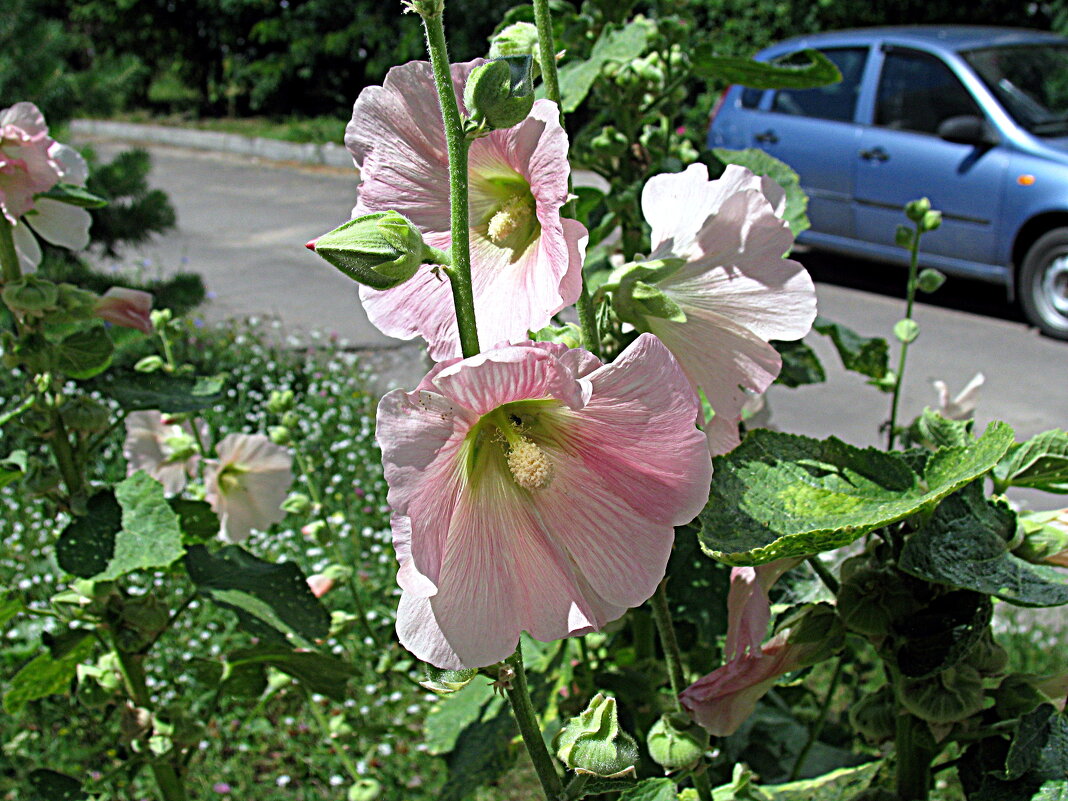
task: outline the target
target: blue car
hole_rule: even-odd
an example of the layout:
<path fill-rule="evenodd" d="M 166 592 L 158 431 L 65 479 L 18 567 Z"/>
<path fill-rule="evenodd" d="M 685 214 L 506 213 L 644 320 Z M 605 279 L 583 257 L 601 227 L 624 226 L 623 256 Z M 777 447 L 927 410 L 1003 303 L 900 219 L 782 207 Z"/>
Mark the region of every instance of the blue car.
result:
<path fill-rule="evenodd" d="M 942 227 L 923 237 L 921 263 L 949 273 L 1001 283 L 1019 301 L 1028 320 L 1048 335 L 1068 340 L 1068 39 L 1049 33 L 1008 28 L 914 26 L 852 30 L 794 38 L 757 54 L 758 61 L 787 61 L 794 52 L 811 47 L 823 52 L 842 72 L 842 82 L 810 90 L 758 90 L 735 85 L 727 90 L 713 111 L 708 138 L 709 147 L 762 149 L 794 168 L 808 197 L 811 228 L 798 239 L 804 244 L 857 256 L 906 264 L 908 254 L 894 243 L 895 229 L 905 220 L 901 210 L 906 202 L 926 195 L 943 215 Z"/>

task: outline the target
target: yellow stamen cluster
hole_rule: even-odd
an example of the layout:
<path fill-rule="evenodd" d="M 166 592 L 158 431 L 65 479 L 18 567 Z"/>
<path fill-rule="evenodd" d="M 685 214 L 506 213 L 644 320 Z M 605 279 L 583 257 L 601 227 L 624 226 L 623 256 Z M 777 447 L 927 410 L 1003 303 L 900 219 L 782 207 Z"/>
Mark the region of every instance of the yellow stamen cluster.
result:
<path fill-rule="evenodd" d="M 519 486 L 529 490 L 544 489 L 551 484 L 553 476 L 553 466 L 547 455 L 537 444 L 524 437 L 512 443 L 507 456 L 507 462 L 514 479 Z"/>
<path fill-rule="evenodd" d="M 497 245 L 503 245 L 507 239 L 528 223 L 533 211 L 531 198 L 518 195 L 514 195 L 501 205 L 489 220 L 487 231 L 488 238 Z"/>

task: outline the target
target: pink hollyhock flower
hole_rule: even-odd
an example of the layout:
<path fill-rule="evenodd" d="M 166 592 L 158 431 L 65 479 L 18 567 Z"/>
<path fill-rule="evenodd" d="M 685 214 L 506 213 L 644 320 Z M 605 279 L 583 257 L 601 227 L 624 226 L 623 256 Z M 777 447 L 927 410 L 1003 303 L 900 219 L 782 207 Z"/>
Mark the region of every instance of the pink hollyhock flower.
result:
<path fill-rule="evenodd" d="M 292 457 L 288 450 L 271 442 L 269 438 L 260 434 L 229 434 L 216 446 L 217 460 L 213 461 L 206 480 L 206 499 L 220 519 L 220 533 L 228 542 L 239 542 L 247 538 L 252 529 L 265 530 L 272 524 L 283 519 L 285 513 L 280 507 L 293 480 Z"/>
<path fill-rule="evenodd" d="M 377 437 L 382 448 L 402 594 L 396 627 L 402 644 L 421 659 L 448 670 L 489 665 L 512 654 L 523 629 L 543 642 L 597 629 L 650 597 L 664 574 L 673 539 L 673 527 L 693 519 L 706 502 L 712 469 L 703 436 L 693 425 L 698 405 L 673 357 L 655 337 L 640 336 L 613 364 L 603 365 L 588 352 L 554 343 L 527 342 L 437 364 L 413 392 L 391 391 L 379 402 Z"/>
<path fill-rule="evenodd" d="M 154 296 L 147 292 L 123 287 L 112 287 L 105 292 L 96 305 L 97 316 L 116 325 L 137 329 L 147 334 L 153 333 L 153 327 L 150 316 Z"/>
<path fill-rule="evenodd" d="M 321 598 L 332 589 L 335 583 L 335 579 L 329 575 L 320 573 L 307 577 L 307 583 L 311 591 L 316 598 Z"/>
<path fill-rule="evenodd" d="M 473 288 L 479 337 L 483 343 L 525 340 L 529 331 L 545 327 L 555 313 L 578 300 L 587 230 L 577 221 L 561 218 L 560 211 L 568 196 L 567 134 L 560 125 L 556 105 L 546 100 L 537 100 L 528 118 L 513 128 L 494 131 L 471 142 L 469 157 L 469 209 Z M 428 245 L 446 251 L 451 246 L 448 168 L 445 135 L 430 66 L 427 62 L 413 62 L 390 69 L 383 85 L 364 88 L 357 100 L 344 139 L 362 176 L 353 216 L 394 209 L 419 227 Z M 423 336 L 435 361 L 460 355 L 460 350 L 450 283 L 430 266 L 424 264 L 413 278 L 397 288 L 380 291 L 360 286 L 360 294 L 369 319 L 387 335 L 403 339 Z M 453 86 L 461 99 L 465 79 L 482 60 L 452 65 Z"/>
<path fill-rule="evenodd" d="M 728 629 L 725 646 L 725 654 L 729 659 L 759 652 L 766 635 L 771 615 L 769 590 L 783 574 L 801 562 L 802 558 L 785 558 L 755 567 L 732 567 L 727 603 L 728 607 Z"/>
<path fill-rule="evenodd" d="M 761 394 L 771 385 L 781 369 L 781 359 L 768 340 L 796 340 L 808 332 L 817 312 L 813 280 L 798 262 L 782 258 L 794 241 L 789 227 L 779 216 L 785 205 L 785 193 L 775 182 L 731 164 L 720 179 L 709 181 L 706 166 L 696 163 L 680 173 L 656 175 L 647 182 L 642 195 L 642 211 L 652 230 L 650 260 L 682 258 L 684 265 L 655 284 L 685 315 L 685 322 L 650 316 L 632 322 L 638 329 L 656 334 L 676 357 L 694 387 L 702 391 L 716 414 L 704 425 L 712 454 L 726 453 L 739 443 L 737 426 L 747 399 L 746 390 Z"/>
<path fill-rule="evenodd" d="M 980 389 L 985 381 L 984 375 L 980 372 L 975 375 L 958 395 L 951 399 L 947 385 L 942 380 L 935 380 L 933 384 L 938 394 L 939 400 L 937 411 L 945 418 L 951 420 L 966 420 L 972 417 L 978 402 Z"/>
<path fill-rule="evenodd" d="M 200 458 L 192 422 L 185 420 L 179 422 L 156 411 L 133 411 L 125 417 L 126 437 L 122 453 L 128 462 L 127 474 L 131 475 L 139 470 L 144 470 L 163 485 L 166 494 L 175 495 L 185 488 L 188 476 L 195 474 Z M 196 423 L 202 438 L 206 432 L 206 425 L 199 419 Z"/>
<path fill-rule="evenodd" d="M 34 232 L 53 244 L 76 250 L 88 247 L 91 218 L 87 210 L 47 198 L 35 198 L 36 193 L 45 192 L 59 182 L 84 185 L 89 174 L 84 159 L 74 150 L 51 139 L 43 116 L 33 103 L 21 102 L 0 112 L 0 210 L 13 226 L 13 236 L 23 272 L 31 272 L 41 260 L 41 253 Z"/>

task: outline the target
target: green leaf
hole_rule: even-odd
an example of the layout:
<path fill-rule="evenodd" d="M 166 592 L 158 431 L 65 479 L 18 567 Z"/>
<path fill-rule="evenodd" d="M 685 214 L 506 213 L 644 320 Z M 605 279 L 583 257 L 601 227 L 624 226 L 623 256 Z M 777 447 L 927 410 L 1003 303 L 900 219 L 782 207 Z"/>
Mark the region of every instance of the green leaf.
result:
<path fill-rule="evenodd" d="M 87 628 L 68 628 L 55 634 L 48 632 L 42 633 L 42 641 L 48 650 L 53 659 L 60 659 L 75 649 L 84 639 L 93 633 Z"/>
<path fill-rule="evenodd" d="M 193 659 L 189 664 L 191 670 L 199 681 L 219 691 L 221 695 L 244 698 L 259 698 L 268 687 L 267 666 L 257 662 L 249 662 L 234 664 L 204 659 Z"/>
<path fill-rule="evenodd" d="M 21 598 L 13 590 L 0 594 L 0 633 L 3 633 L 8 623 L 19 614 L 27 608 Z"/>
<path fill-rule="evenodd" d="M 727 608 L 726 601 L 730 583 L 730 570 L 725 566 L 708 558 L 702 553 L 698 540 L 698 528 L 689 525 L 676 529 L 675 545 L 669 559 L 667 574 L 670 578 L 666 588 L 669 607 L 674 620 L 690 623 L 696 628 L 697 641 L 701 643 L 712 643 L 726 633 Z"/>
<path fill-rule="evenodd" d="M 92 383 L 91 388 L 117 401 L 126 411 L 147 410 L 158 410 L 169 413 L 193 412 L 210 407 L 222 399 L 222 380 L 169 375 L 162 372 L 145 374 L 130 370 L 116 370 L 109 372 Z"/>
<path fill-rule="evenodd" d="M 649 25 L 643 21 L 633 21 L 620 30 L 605 29 L 594 45 L 590 57 L 586 60 L 565 64 L 559 71 L 559 86 L 561 94 L 561 109 L 565 114 L 574 111 L 585 98 L 604 66 L 613 61 L 624 64 L 640 56 L 646 47 Z M 544 96 L 543 87 L 538 96 Z"/>
<path fill-rule="evenodd" d="M 1033 488 L 1058 493 L 1068 493 L 1068 433 L 1057 428 L 1040 434 L 1023 443 L 1014 446 L 994 470 L 994 475 L 997 491 L 1001 492 L 1012 486 Z"/>
<path fill-rule="evenodd" d="M 807 49 L 795 54 L 798 59 L 805 58 L 808 63 L 796 64 L 758 62 L 748 58 L 713 55 L 714 43 L 710 40 L 699 44 L 692 56 L 695 75 L 706 80 L 719 80 L 728 84 L 736 84 L 755 89 L 804 89 L 830 85 L 843 80 L 840 71 L 829 59 L 817 50 Z"/>
<path fill-rule="evenodd" d="M 945 500 L 923 527 L 908 538 L 899 559 L 899 569 L 921 578 L 993 596 L 1019 606 L 1046 607 L 1068 604 L 1068 576 L 1055 568 L 1033 565 L 1008 552 L 1008 542 L 1016 532 L 1016 517 L 1004 504 L 987 502 L 977 486 Z"/>
<path fill-rule="evenodd" d="M 30 791 L 27 801 L 82 801 L 88 796 L 82 789 L 81 782 L 70 776 L 48 769 L 37 769 L 29 774 L 28 779 Z"/>
<path fill-rule="evenodd" d="M 926 408 L 916 422 L 911 433 L 917 441 L 931 448 L 965 446 L 973 440 L 972 431 L 975 422 L 971 420 L 949 420 L 930 408 Z"/>
<path fill-rule="evenodd" d="M 870 762 L 859 766 L 841 768 L 815 778 L 775 785 L 769 785 L 759 788 L 774 801 L 850 801 L 858 796 L 871 785 L 881 766 L 882 762 Z"/>
<path fill-rule="evenodd" d="M 90 657 L 97 642 L 91 638 L 85 638 L 74 648 L 61 658 L 55 659 L 47 652 L 40 654 L 22 668 L 11 680 L 9 688 L 3 698 L 3 708 L 9 714 L 18 714 L 28 702 L 51 695 L 67 692 L 76 674 L 77 665 Z"/>
<path fill-rule="evenodd" d="M 810 227 L 810 223 L 806 213 L 808 198 L 801 187 L 798 174 L 790 167 L 780 160 L 761 150 L 753 148 L 741 150 L 733 150 L 714 148 L 713 155 L 724 164 L 735 164 L 746 168 L 758 175 L 770 177 L 786 191 L 786 201 L 782 217 L 789 225 L 795 237 Z"/>
<path fill-rule="evenodd" d="M 874 379 L 880 379 L 887 375 L 888 368 L 888 346 L 886 340 L 881 338 L 865 338 L 843 325 L 829 321 L 821 317 L 817 317 L 813 325 L 813 330 L 830 337 L 846 369 Z"/>
<path fill-rule="evenodd" d="M 108 205 L 108 200 L 92 193 L 80 186 L 66 183 L 59 183 L 37 196 L 55 200 L 71 205 L 84 208 L 99 208 Z"/>
<path fill-rule="evenodd" d="M 220 528 L 219 518 L 207 502 L 176 498 L 171 498 L 168 502 L 173 512 L 177 515 L 182 535 L 182 543 L 187 545 L 210 542 L 218 535 Z"/>
<path fill-rule="evenodd" d="M 329 636 L 330 615 L 307 585 L 306 576 L 294 562 L 284 562 L 276 564 L 259 559 L 235 545 L 224 547 L 213 555 L 202 544 L 189 547 L 185 562 L 188 573 L 198 590 L 212 599 L 216 604 L 234 611 L 246 630 L 253 635 L 287 642 L 300 647 L 312 647 L 314 641 Z"/>
<path fill-rule="evenodd" d="M 114 349 L 112 341 L 103 325 L 99 324 L 67 335 L 55 346 L 55 368 L 69 377 L 76 379 L 85 379 L 90 378 L 102 372 L 110 365 Z"/>
<path fill-rule="evenodd" d="M 1055 778 L 1068 777 L 1068 717 L 1050 704 L 1043 704 L 1021 718 L 1006 759 L 1005 774 L 1007 779 L 1015 779 L 1032 772 L 1044 778 Z"/>
<path fill-rule="evenodd" d="M 620 797 L 620 801 L 677 801 L 677 790 L 674 780 L 667 778 L 653 778 L 644 780 L 623 792 Z"/>
<path fill-rule="evenodd" d="M 12 452 L 0 462 L 0 488 L 21 478 L 26 473 L 28 456 L 25 450 L 17 450 Z"/>
<path fill-rule="evenodd" d="M 511 739 L 516 736 L 517 730 L 510 711 L 502 708 L 499 713 L 484 721 L 478 721 L 464 729 L 447 759 L 448 777 L 438 796 L 438 801 L 467 801 L 476 788 L 496 780 L 512 765 L 514 752 L 510 748 Z"/>
<path fill-rule="evenodd" d="M 971 591 L 957 591 L 940 596 L 923 609 L 907 616 L 893 631 L 902 642 L 895 652 L 895 660 L 902 674 L 910 678 L 921 679 L 955 666 L 967 658 L 988 629 L 993 611 L 993 606 L 988 596 Z"/>
<path fill-rule="evenodd" d="M 81 578 L 90 578 L 105 572 L 113 555 L 116 537 L 122 526 L 122 509 L 111 490 L 96 493 L 88 501 L 86 515 L 75 518 L 65 527 L 56 544 L 57 562 L 63 570 Z"/>
<path fill-rule="evenodd" d="M 474 680 L 460 690 L 438 700 L 429 710 L 424 724 L 425 740 L 429 753 L 437 755 L 452 752 L 465 729 L 481 720 L 490 720 L 502 710 L 503 698 L 494 692 L 492 683 L 484 680 Z"/>
<path fill-rule="evenodd" d="M 330 698 L 340 703 L 346 699 L 346 684 L 355 672 L 352 666 L 334 657 L 314 652 L 286 650 L 266 645 L 236 651 L 227 656 L 227 662 L 232 666 L 260 664 L 275 668 L 296 680 L 310 691 Z"/>
<path fill-rule="evenodd" d="M 833 437 L 823 441 L 760 429 L 750 432 L 737 449 L 714 460 L 714 472 L 709 503 L 699 516 L 704 526 L 700 539 L 703 549 L 715 558 L 733 565 L 755 565 L 790 556 L 807 555 L 841 547 L 873 530 L 934 507 L 943 498 L 989 471 L 1013 442 L 1010 426 L 994 421 L 980 439 L 967 446 L 942 449 L 931 455 L 918 473 L 901 455 L 850 446 Z"/>
<path fill-rule="evenodd" d="M 1032 796 L 1031 801 L 1068 801 L 1068 779 L 1061 779 L 1044 782 L 1039 789 L 1037 793 Z"/>
<path fill-rule="evenodd" d="M 823 367 L 818 357 L 812 349 L 800 339 L 796 341 L 773 341 L 769 343 L 776 349 L 782 359 L 782 367 L 775 383 L 794 388 L 800 386 L 826 382 L 826 375 Z"/>

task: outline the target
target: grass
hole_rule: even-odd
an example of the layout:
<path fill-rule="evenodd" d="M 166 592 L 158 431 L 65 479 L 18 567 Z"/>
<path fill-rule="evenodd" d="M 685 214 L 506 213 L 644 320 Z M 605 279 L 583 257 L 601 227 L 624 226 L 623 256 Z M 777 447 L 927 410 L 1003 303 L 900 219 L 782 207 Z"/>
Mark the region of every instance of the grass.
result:
<path fill-rule="evenodd" d="M 342 144 L 348 117 L 342 113 L 337 116 L 272 118 L 266 117 L 224 118 L 206 118 L 196 119 L 183 115 L 155 115 L 145 111 L 134 111 L 115 115 L 111 119 L 127 122 L 162 125 L 238 134 L 250 137 L 260 137 L 300 143 L 330 144 Z"/>

